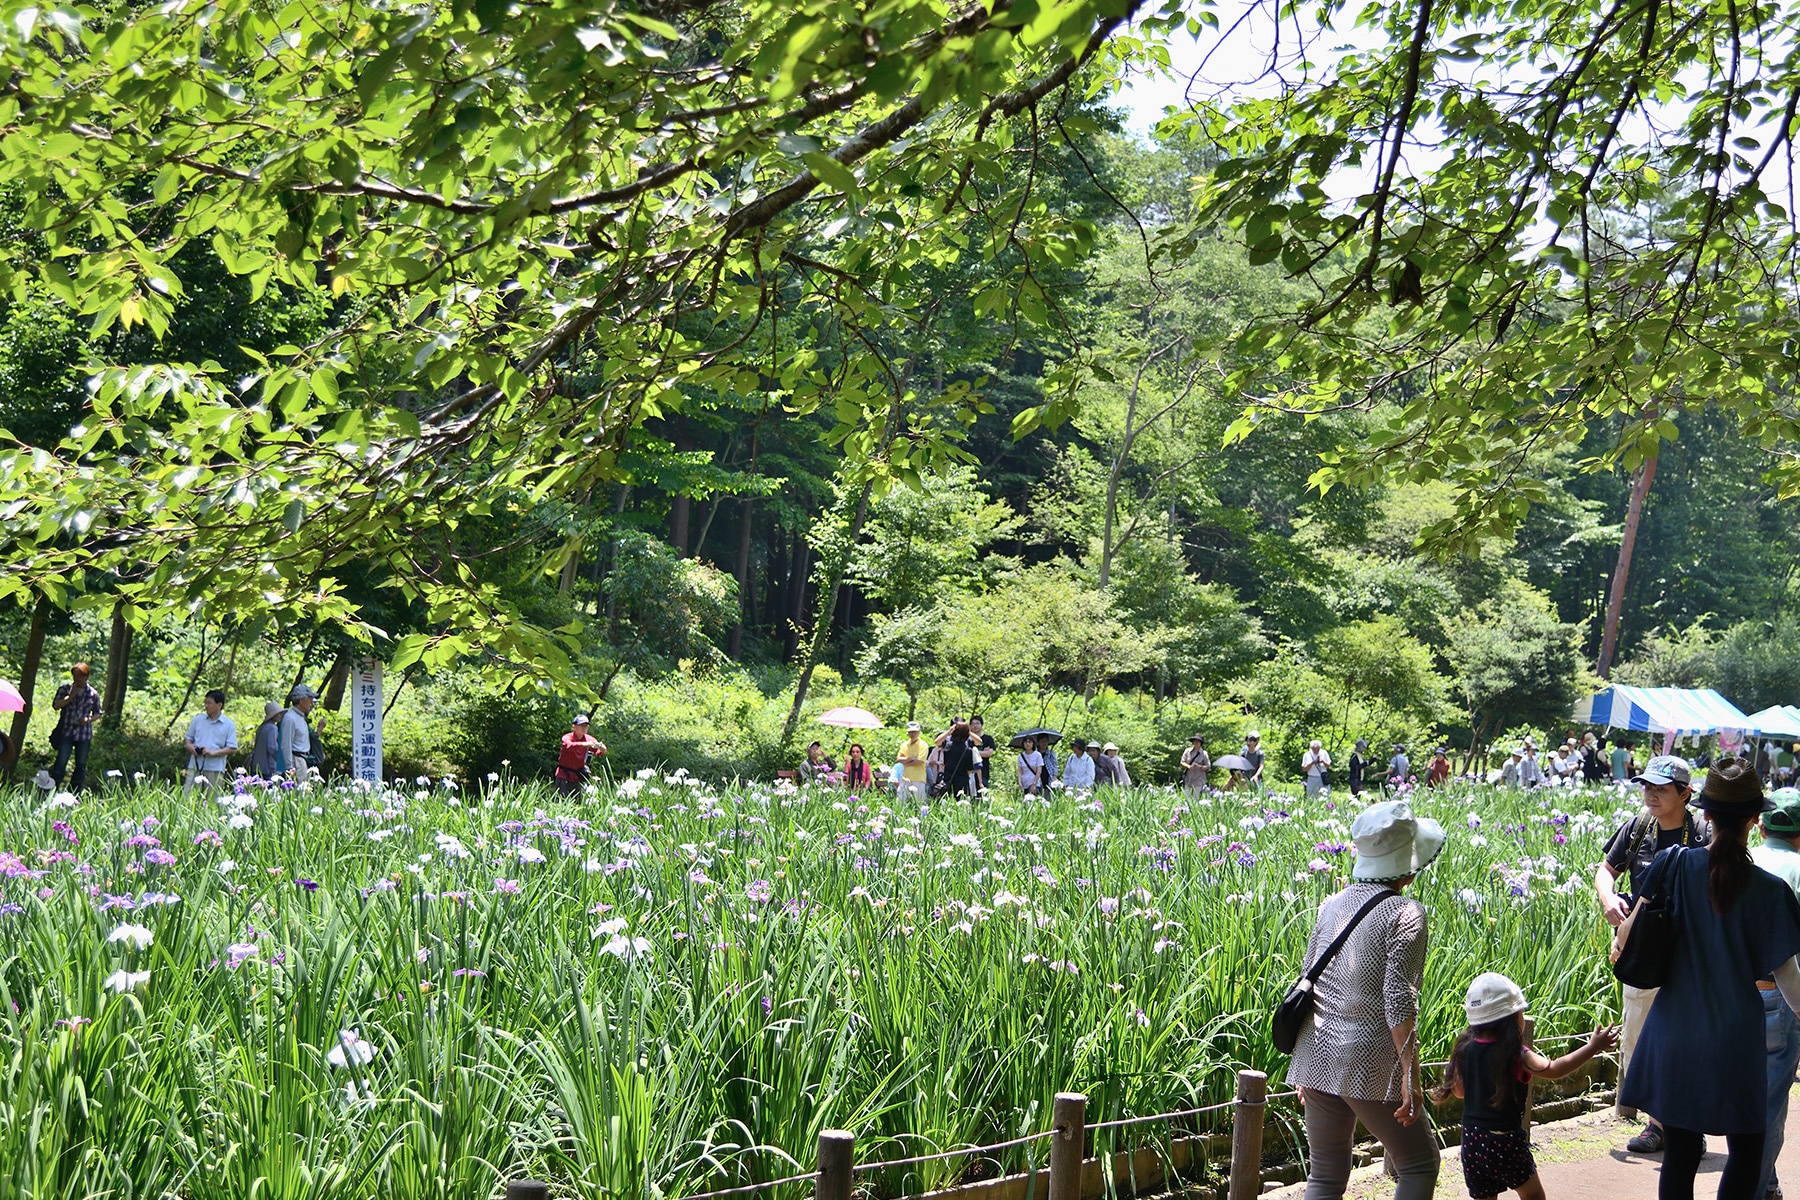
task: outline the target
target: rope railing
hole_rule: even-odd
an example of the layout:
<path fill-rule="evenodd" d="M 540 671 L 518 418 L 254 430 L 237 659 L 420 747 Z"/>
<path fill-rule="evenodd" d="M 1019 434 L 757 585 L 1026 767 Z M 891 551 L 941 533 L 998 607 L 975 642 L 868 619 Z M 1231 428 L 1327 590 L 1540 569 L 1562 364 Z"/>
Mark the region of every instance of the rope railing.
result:
<path fill-rule="evenodd" d="M 962 1157 L 984 1156 L 1046 1140 L 1051 1142 L 1048 1164 L 1049 1186 L 1045 1200 L 1082 1200 L 1083 1151 L 1087 1134 L 1157 1122 L 1175 1121 L 1231 1110 L 1235 1116 L 1231 1124 L 1232 1147 L 1224 1200 L 1253 1200 L 1262 1190 L 1261 1157 L 1266 1106 L 1301 1097 L 1298 1089 L 1269 1093 L 1263 1072 L 1239 1070 L 1234 1100 L 1181 1110 L 1088 1123 L 1085 1094 L 1061 1092 L 1056 1096 L 1049 1129 L 986 1145 L 957 1147 L 932 1153 L 867 1163 L 854 1162 L 854 1134 L 839 1130 L 823 1130 L 818 1139 L 818 1168 L 806 1173 L 702 1193 L 682 1200 L 722 1200 L 806 1182 L 815 1183 L 814 1200 L 851 1200 L 856 1176 Z M 508 1183 L 505 1200 L 548 1200 L 548 1185 L 534 1179 Z M 1422 1068 L 1444 1069 L 1448 1061 L 1421 1064 Z"/>
<path fill-rule="evenodd" d="M 817 1170 L 803 1174 L 723 1189 L 683 1198 L 683 1200 L 709 1200 L 767 1190 L 795 1183 L 803 1182 L 819 1179 L 821 1172 Z M 508 1200 L 514 1200 L 509 1189 Z"/>
<path fill-rule="evenodd" d="M 1086 1136 L 1092 1132 L 1155 1122 L 1179 1120 L 1232 1109 L 1234 1114 L 1228 1200 L 1247 1200 L 1260 1194 L 1263 1115 L 1267 1103 L 1295 1098 L 1297 1091 L 1268 1095 L 1264 1073 L 1246 1070 L 1237 1072 L 1237 1096 L 1233 1101 L 1170 1112 L 1087 1123 L 1085 1094 L 1059 1092 L 1054 1101 L 1051 1128 L 997 1143 L 954 1148 L 932 1153 L 859 1164 L 854 1161 L 854 1135 L 846 1131 L 824 1130 L 818 1137 L 818 1169 L 801 1174 L 701 1193 L 682 1200 L 721 1200 L 813 1181 L 815 1200 L 851 1200 L 856 1176 L 962 1157 L 984 1156 L 1046 1140 L 1051 1142 L 1048 1165 L 1049 1185 L 1046 1200 L 1081 1200 L 1083 1155 Z M 548 1185 L 535 1179 L 508 1183 L 505 1200 L 548 1200 Z"/>
<path fill-rule="evenodd" d="M 1056 1131 L 1051 1129 L 990 1145 L 960 1147 L 940 1152 L 901 1159 L 855 1165 L 853 1173 L 860 1174 L 897 1167 L 914 1165 L 966 1155 L 981 1155 L 1027 1144 L 1054 1136 Z"/>

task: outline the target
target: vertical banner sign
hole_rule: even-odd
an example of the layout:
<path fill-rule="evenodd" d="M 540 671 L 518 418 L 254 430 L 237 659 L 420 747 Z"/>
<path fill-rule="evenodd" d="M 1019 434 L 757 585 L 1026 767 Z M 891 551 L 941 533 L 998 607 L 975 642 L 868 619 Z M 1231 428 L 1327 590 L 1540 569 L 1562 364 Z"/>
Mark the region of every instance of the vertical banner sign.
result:
<path fill-rule="evenodd" d="M 381 663 L 376 660 L 361 660 L 356 663 L 353 677 L 351 754 L 354 778 L 378 785 L 382 782 L 382 723 L 383 717 Z"/>

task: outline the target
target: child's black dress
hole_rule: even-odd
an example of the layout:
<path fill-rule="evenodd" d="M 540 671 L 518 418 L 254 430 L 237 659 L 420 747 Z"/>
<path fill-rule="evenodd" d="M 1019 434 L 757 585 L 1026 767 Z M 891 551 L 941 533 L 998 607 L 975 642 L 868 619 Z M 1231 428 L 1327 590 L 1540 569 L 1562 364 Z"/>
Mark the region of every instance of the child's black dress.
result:
<path fill-rule="evenodd" d="M 1500 1047 L 1497 1042 L 1472 1041 L 1462 1052 L 1459 1069 L 1464 1091 L 1463 1130 L 1461 1158 L 1468 1193 L 1476 1200 L 1484 1200 L 1518 1188 L 1535 1175 L 1537 1170 L 1523 1122 L 1530 1077 L 1518 1060 L 1508 1063 L 1498 1061 Z M 1496 1082 L 1505 1074 L 1515 1081 L 1508 1103 L 1498 1106 L 1492 1103 Z"/>

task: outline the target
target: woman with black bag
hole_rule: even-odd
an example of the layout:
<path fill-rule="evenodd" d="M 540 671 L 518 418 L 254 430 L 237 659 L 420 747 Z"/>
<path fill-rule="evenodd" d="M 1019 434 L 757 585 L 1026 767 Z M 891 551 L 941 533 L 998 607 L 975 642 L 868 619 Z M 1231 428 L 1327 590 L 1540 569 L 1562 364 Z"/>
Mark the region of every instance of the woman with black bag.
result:
<path fill-rule="evenodd" d="M 1382 1142 L 1387 1162 L 1398 1181 L 1395 1200 L 1431 1200 L 1439 1168 L 1438 1145 L 1424 1108 L 1415 1025 L 1428 939 L 1425 906 L 1400 895 L 1407 884 L 1441 852 L 1447 836 L 1439 823 L 1414 815 L 1405 800 L 1372 804 L 1359 813 L 1351 829 L 1357 852 L 1351 885 L 1324 901 L 1306 951 L 1312 1010 L 1301 1021 L 1287 1078 L 1303 1096 L 1310 1164 L 1305 1200 L 1337 1200 L 1344 1195 L 1351 1171 L 1354 1128 L 1358 1121 Z"/>
<path fill-rule="evenodd" d="M 1712 841 L 1704 848 L 1674 846 L 1662 852 L 1651 867 L 1655 897 L 1670 910 L 1668 966 L 1620 1089 L 1620 1103 L 1653 1115 L 1663 1126 L 1664 1156 L 1659 1189 L 1660 1200 L 1691 1200 L 1707 1133 L 1725 1136 L 1729 1155 L 1717 1189 L 1720 1200 L 1756 1200 L 1768 1118 L 1764 1007 L 1756 980 L 1772 977 L 1790 1006 L 1800 1011 L 1800 903 L 1786 883 L 1753 864 L 1747 849 L 1748 828 L 1761 814 L 1773 808 L 1750 761 L 1728 757 L 1713 764 L 1698 801 L 1712 822 Z"/>

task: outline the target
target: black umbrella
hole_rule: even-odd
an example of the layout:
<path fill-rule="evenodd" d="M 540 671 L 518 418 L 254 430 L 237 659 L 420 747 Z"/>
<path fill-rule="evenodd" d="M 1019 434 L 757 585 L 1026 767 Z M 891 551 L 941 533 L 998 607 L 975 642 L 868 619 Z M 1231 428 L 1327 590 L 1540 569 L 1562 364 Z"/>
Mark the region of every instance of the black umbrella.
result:
<path fill-rule="evenodd" d="M 1249 771 L 1254 769 L 1253 764 L 1245 757 L 1238 755 L 1226 755 L 1212 761 L 1213 768 L 1237 771 Z"/>
<path fill-rule="evenodd" d="M 1040 728 L 1022 732 L 1013 736 L 1010 741 L 1010 745 L 1016 749 L 1021 748 L 1026 738 L 1034 738 L 1039 746 L 1056 743 L 1061 737 L 1060 732 L 1050 729 Z"/>

